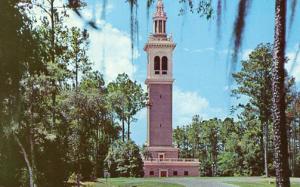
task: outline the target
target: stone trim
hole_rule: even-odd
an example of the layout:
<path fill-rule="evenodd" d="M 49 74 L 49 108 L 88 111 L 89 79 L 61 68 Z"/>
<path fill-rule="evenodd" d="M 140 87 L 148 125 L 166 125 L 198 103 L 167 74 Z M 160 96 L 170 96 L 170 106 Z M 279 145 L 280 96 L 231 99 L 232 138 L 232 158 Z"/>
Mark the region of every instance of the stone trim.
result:
<path fill-rule="evenodd" d="M 163 79 L 165 80 L 160 79 L 156 79 L 150 78 L 152 79 L 147 78 L 149 79 L 146 79 L 145 83 L 146 85 L 151 84 L 174 84 L 172 83 L 176 80 L 174 79 Z"/>
<path fill-rule="evenodd" d="M 144 166 L 176 166 L 180 167 L 178 166 L 183 167 L 199 167 L 200 163 L 201 162 L 164 162 L 162 161 L 158 162 L 144 161 Z"/>
<path fill-rule="evenodd" d="M 156 146 L 158 147 L 147 147 L 147 150 L 152 151 L 179 151 L 179 149 L 178 148 L 170 147 Z"/>

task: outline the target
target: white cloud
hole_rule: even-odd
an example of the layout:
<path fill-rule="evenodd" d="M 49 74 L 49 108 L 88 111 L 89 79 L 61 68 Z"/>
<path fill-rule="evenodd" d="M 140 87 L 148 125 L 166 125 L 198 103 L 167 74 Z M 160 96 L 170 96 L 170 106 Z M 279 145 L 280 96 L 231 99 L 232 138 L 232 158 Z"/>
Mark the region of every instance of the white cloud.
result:
<path fill-rule="evenodd" d="M 131 57 L 131 47 L 130 37 L 125 33 L 115 28 L 110 24 L 106 23 L 103 28 L 102 32 L 92 31 L 90 33 L 90 37 L 91 43 L 89 55 L 96 64 L 95 68 L 99 70 L 104 73 L 106 81 L 114 80 L 117 76 L 119 74 L 124 72 L 128 74 L 130 78 L 132 78 L 137 69 L 135 65 L 132 64 Z M 139 55 L 135 49 L 134 60 Z"/>
<path fill-rule="evenodd" d="M 248 50 L 244 50 L 242 54 L 242 60 L 246 60 L 249 59 L 249 56 L 253 50 L 254 49 L 246 49 Z"/>
<path fill-rule="evenodd" d="M 199 95 L 199 93 L 195 92 L 187 91 L 183 91 L 178 88 L 174 88 L 173 96 L 174 96 L 173 100 L 174 104 L 173 113 L 174 123 L 173 121 L 174 126 L 182 125 L 185 124 L 189 123 L 194 115 L 199 114 L 202 118 L 206 117 L 205 110 L 207 110 L 209 106 L 209 103 L 207 99 Z"/>
<path fill-rule="evenodd" d="M 105 78 L 106 82 L 110 82 L 116 78 L 118 74 L 123 73 L 128 74 L 130 78 L 133 78 L 134 74 L 137 70 L 136 66 L 132 64 L 131 53 L 131 42 L 130 37 L 127 33 L 120 30 L 116 28 L 111 24 L 101 19 L 102 7 L 102 3 L 97 3 L 95 6 L 89 7 L 82 11 L 83 16 L 88 20 L 93 19 L 101 29 L 100 31 L 93 29 L 89 29 L 90 38 L 90 42 L 89 55 L 91 59 L 95 64 L 94 69 L 98 70 L 103 73 Z M 86 28 L 86 23 L 79 18 L 72 12 L 71 15 L 67 20 L 67 24 L 72 26 L 76 26 L 82 28 Z M 106 11 L 107 15 L 113 8 L 113 5 L 108 4 Z M 136 59 L 139 55 L 138 51 L 134 49 L 134 54 L 133 59 Z"/>
<path fill-rule="evenodd" d="M 286 63 L 286 68 L 289 73 L 294 77 L 295 77 L 296 81 L 296 82 L 300 82 L 300 59 L 299 55 L 295 62 L 296 52 L 289 52 L 288 51 L 287 56 L 289 60 L 287 64 Z"/>
<path fill-rule="evenodd" d="M 94 69 L 99 71 L 104 74 L 105 82 L 110 82 L 116 78 L 118 74 L 123 73 L 127 73 L 131 79 L 134 75 L 137 69 L 136 66 L 132 64 L 131 53 L 131 42 L 130 37 L 127 33 L 120 30 L 116 28 L 111 24 L 101 19 L 102 15 L 102 3 L 98 1 L 93 2 L 95 3 L 89 3 L 81 12 L 83 19 L 78 16 L 71 10 L 68 11 L 69 17 L 66 17 L 65 22 L 66 25 L 71 26 L 78 27 L 82 29 L 88 29 L 90 37 L 90 45 L 88 53 L 91 61 L 95 64 Z M 45 14 L 43 13 L 41 9 L 37 7 L 33 7 L 32 11 L 37 19 L 38 18 Z M 91 20 L 94 21 L 101 30 L 96 30 L 89 27 L 87 22 Z M 113 5 L 109 2 L 106 8 L 106 14 L 108 14 L 113 10 Z M 63 6 L 63 0 L 57 0 L 56 6 Z M 136 59 L 139 55 L 135 49 L 133 58 Z M 39 20 L 36 24 L 40 24 Z"/>

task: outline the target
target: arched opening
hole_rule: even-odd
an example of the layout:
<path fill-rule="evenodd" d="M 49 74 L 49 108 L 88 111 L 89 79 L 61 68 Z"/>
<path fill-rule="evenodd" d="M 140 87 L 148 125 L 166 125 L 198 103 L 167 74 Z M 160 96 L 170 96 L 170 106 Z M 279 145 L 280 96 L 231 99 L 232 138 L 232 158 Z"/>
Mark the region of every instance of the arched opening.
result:
<path fill-rule="evenodd" d="M 162 20 L 159 20 L 159 33 L 162 33 Z"/>
<path fill-rule="evenodd" d="M 157 55 L 154 59 L 154 68 L 155 74 L 160 74 L 160 57 L 158 56 Z"/>
<path fill-rule="evenodd" d="M 162 59 L 162 74 L 167 74 L 168 68 L 168 59 L 165 55 Z"/>
<path fill-rule="evenodd" d="M 155 21 L 155 33 L 157 33 L 157 21 Z"/>

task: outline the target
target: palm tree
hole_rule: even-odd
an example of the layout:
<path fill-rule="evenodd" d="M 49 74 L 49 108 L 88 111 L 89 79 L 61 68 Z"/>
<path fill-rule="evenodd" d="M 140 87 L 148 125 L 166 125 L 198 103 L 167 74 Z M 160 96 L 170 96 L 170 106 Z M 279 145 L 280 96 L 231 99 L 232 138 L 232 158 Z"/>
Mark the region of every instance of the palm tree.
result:
<path fill-rule="evenodd" d="M 289 177 L 288 156 L 287 132 L 286 123 L 286 116 L 285 112 L 286 108 L 285 97 L 285 72 L 284 67 L 285 61 L 286 29 L 286 0 L 276 0 L 275 9 L 275 22 L 274 45 L 273 57 L 272 76 L 272 110 L 274 137 L 275 158 L 274 165 L 276 172 L 276 187 L 289 187 L 290 185 Z"/>

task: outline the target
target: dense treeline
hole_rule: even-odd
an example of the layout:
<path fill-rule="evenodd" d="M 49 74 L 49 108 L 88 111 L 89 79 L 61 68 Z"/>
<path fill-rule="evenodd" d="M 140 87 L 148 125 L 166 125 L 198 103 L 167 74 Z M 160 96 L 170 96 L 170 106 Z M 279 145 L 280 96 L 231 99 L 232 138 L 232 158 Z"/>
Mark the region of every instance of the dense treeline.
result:
<path fill-rule="evenodd" d="M 133 81 L 125 74 L 119 75 L 115 82 L 105 84 L 102 74 L 92 70 L 92 64 L 87 55 L 89 44 L 89 35 L 87 31 L 65 25 L 64 21 L 68 10 L 67 6 L 57 6 L 57 0 L 43 1 L 31 1 L 27 4 L 18 0 L 0 1 L 0 25 L 6 25 L 0 28 L 0 125 L 0 186 L 28 186 L 32 187 L 41 186 L 65 186 L 69 179 L 78 184 L 82 180 L 92 180 L 103 175 L 105 164 L 105 159 L 111 146 L 117 140 L 121 138 L 119 133 L 123 132 L 121 137 L 125 140 L 125 124 L 127 124 L 127 139 L 130 140 L 130 126 L 134 119 L 134 115 L 144 106 L 146 96 L 140 85 Z M 41 17 L 32 16 L 31 7 L 42 10 Z M 131 146 L 135 144 L 129 141 Z"/>
<path fill-rule="evenodd" d="M 237 114 L 237 120 L 227 118 L 223 120 L 219 119 L 202 120 L 199 116 L 195 116 L 190 124 L 174 129 L 174 143 L 180 150 L 181 157 L 192 157 L 199 158 L 201 162 L 201 174 L 205 176 L 219 175 L 223 176 L 240 175 L 274 175 L 273 157 L 274 152 L 271 111 L 271 76 L 272 54 L 272 45 L 268 44 L 260 44 L 256 49 L 251 52 L 248 59 L 242 62 L 242 66 L 241 70 L 233 75 L 236 85 L 232 92 L 234 97 L 237 97 L 239 105 L 233 107 Z M 299 176 L 300 160 L 300 98 L 295 86 L 294 79 L 286 74 L 286 99 L 288 106 L 286 112 L 289 120 L 287 124 L 288 128 L 290 171 L 292 176 Z"/>

